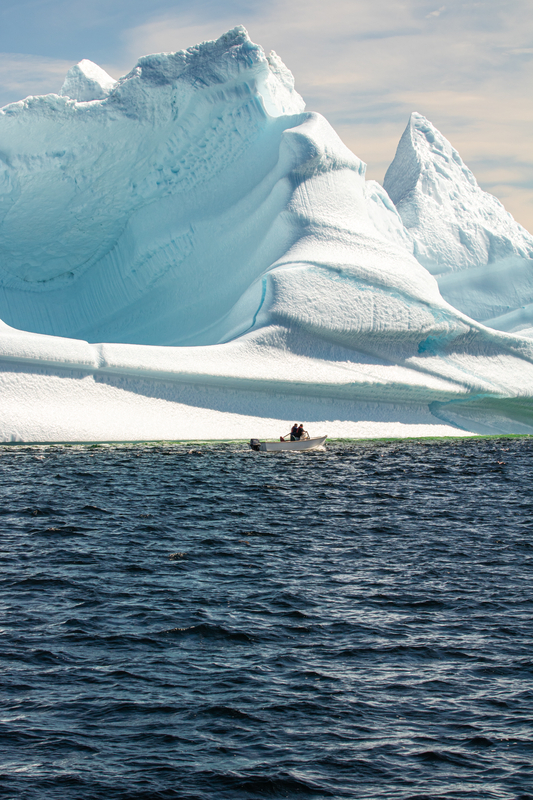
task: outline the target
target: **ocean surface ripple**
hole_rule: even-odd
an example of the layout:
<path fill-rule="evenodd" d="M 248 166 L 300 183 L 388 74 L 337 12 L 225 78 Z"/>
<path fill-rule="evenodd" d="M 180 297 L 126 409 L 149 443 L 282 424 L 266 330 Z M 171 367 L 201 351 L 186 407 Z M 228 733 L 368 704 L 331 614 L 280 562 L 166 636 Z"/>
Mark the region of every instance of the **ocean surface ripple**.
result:
<path fill-rule="evenodd" d="M 0 447 L 1 638 L 0 796 L 20 800 L 172 800 L 258 800 L 262 798 L 533 799 L 533 546 L 532 441 L 528 437 L 437 441 L 331 442 L 324 453 L 253 453 L 240 444 L 185 444 Z"/>

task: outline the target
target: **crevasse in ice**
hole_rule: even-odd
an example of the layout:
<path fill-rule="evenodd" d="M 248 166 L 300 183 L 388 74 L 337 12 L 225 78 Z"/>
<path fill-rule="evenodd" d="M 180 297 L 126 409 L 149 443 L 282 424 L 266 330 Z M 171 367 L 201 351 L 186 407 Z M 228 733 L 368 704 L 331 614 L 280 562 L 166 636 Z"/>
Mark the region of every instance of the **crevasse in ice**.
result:
<path fill-rule="evenodd" d="M 291 74 L 274 52 L 267 56 L 239 26 L 218 39 L 180 52 L 142 57 L 132 71 L 117 82 L 86 60 L 70 70 L 60 94 L 29 98 L 0 110 L 0 341 L 1 439 L 32 441 L 180 438 L 244 438 L 285 433 L 286 420 L 304 419 L 315 432 L 351 436 L 446 434 L 462 431 L 532 431 L 529 400 L 533 391 L 533 341 L 482 325 L 479 311 L 448 302 L 439 289 L 440 276 L 479 269 L 459 249 L 425 240 L 417 227 L 422 163 L 438 163 L 432 152 L 424 161 L 415 147 L 401 144 L 384 189 L 365 178 L 365 164 L 348 150 L 324 118 L 306 111 Z M 458 185 L 458 203 L 475 202 L 482 194 L 461 161 L 453 162 L 478 193 L 464 198 Z M 450 268 L 433 267 L 444 263 L 440 251 L 450 256 Z"/>

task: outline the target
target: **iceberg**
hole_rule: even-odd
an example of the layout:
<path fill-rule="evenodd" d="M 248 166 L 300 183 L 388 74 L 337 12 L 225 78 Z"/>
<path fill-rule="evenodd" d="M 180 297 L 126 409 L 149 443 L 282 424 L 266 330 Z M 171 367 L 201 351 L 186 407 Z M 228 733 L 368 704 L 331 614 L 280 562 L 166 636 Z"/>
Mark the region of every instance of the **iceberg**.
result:
<path fill-rule="evenodd" d="M 481 267 L 457 248 L 445 269 L 436 241 L 425 240 L 415 224 L 417 209 L 429 207 L 417 189 L 423 169 L 402 142 L 384 187 L 365 179 L 366 165 L 346 147 L 322 115 L 306 111 L 291 74 L 275 53 L 267 55 L 240 26 L 218 39 L 179 52 L 144 56 L 129 74 L 117 81 L 86 60 L 69 70 L 60 94 L 28 98 L 0 109 L 0 381 L 2 401 L 0 441 L 114 441 L 168 439 L 216 439 L 279 436 L 298 418 L 316 433 L 351 437 L 533 432 L 533 340 L 480 319 L 480 304 L 469 310 L 440 287 L 440 275 L 466 274 Z M 528 245 L 521 246 L 509 221 L 516 258 L 524 260 Z M 466 202 L 459 189 L 451 208 Z"/>
<path fill-rule="evenodd" d="M 442 296 L 453 306 L 491 328 L 533 336 L 533 236 L 514 220 L 496 197 L 482 190 L 456 150 L 428 120 L 419 114 L 413 113 L 399 144 L 396 155 L 385 176 L 384 187 L 396 208 L 412 241 L 412 250 L 417 258 L 437 279 Z"/>

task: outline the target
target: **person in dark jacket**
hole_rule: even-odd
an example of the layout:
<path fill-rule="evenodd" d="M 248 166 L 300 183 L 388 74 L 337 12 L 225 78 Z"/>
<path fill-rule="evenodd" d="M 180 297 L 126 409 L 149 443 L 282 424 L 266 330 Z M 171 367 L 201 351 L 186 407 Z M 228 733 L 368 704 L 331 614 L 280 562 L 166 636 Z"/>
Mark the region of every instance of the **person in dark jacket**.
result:
<path fill-rule="evenodd" d="M 298 428 L 297 427 L 296 436 L 297 440 L 300 440 L 304 433 L 304 428 L 302 423 L 301 422 Z"/>
<path fill-rule="evenodd" d="M 290 439 L 291 441 L 295 441 L 299 439 L 298 430 L 298 425 L 296 422 L 291 429 L 290 435 Z"/>

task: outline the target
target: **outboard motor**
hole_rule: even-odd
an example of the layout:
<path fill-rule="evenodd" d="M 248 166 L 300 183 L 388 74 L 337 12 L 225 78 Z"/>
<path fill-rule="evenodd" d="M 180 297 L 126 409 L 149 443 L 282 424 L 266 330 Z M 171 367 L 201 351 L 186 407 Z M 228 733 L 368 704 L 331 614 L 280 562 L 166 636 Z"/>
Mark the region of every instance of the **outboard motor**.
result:
<path fill-rule="evenodd" d="M 260 449 L 260 441 L 254 438 L 250 440 L 250 445 L 251 449 L 255 451 L 259 451 Z"/>

